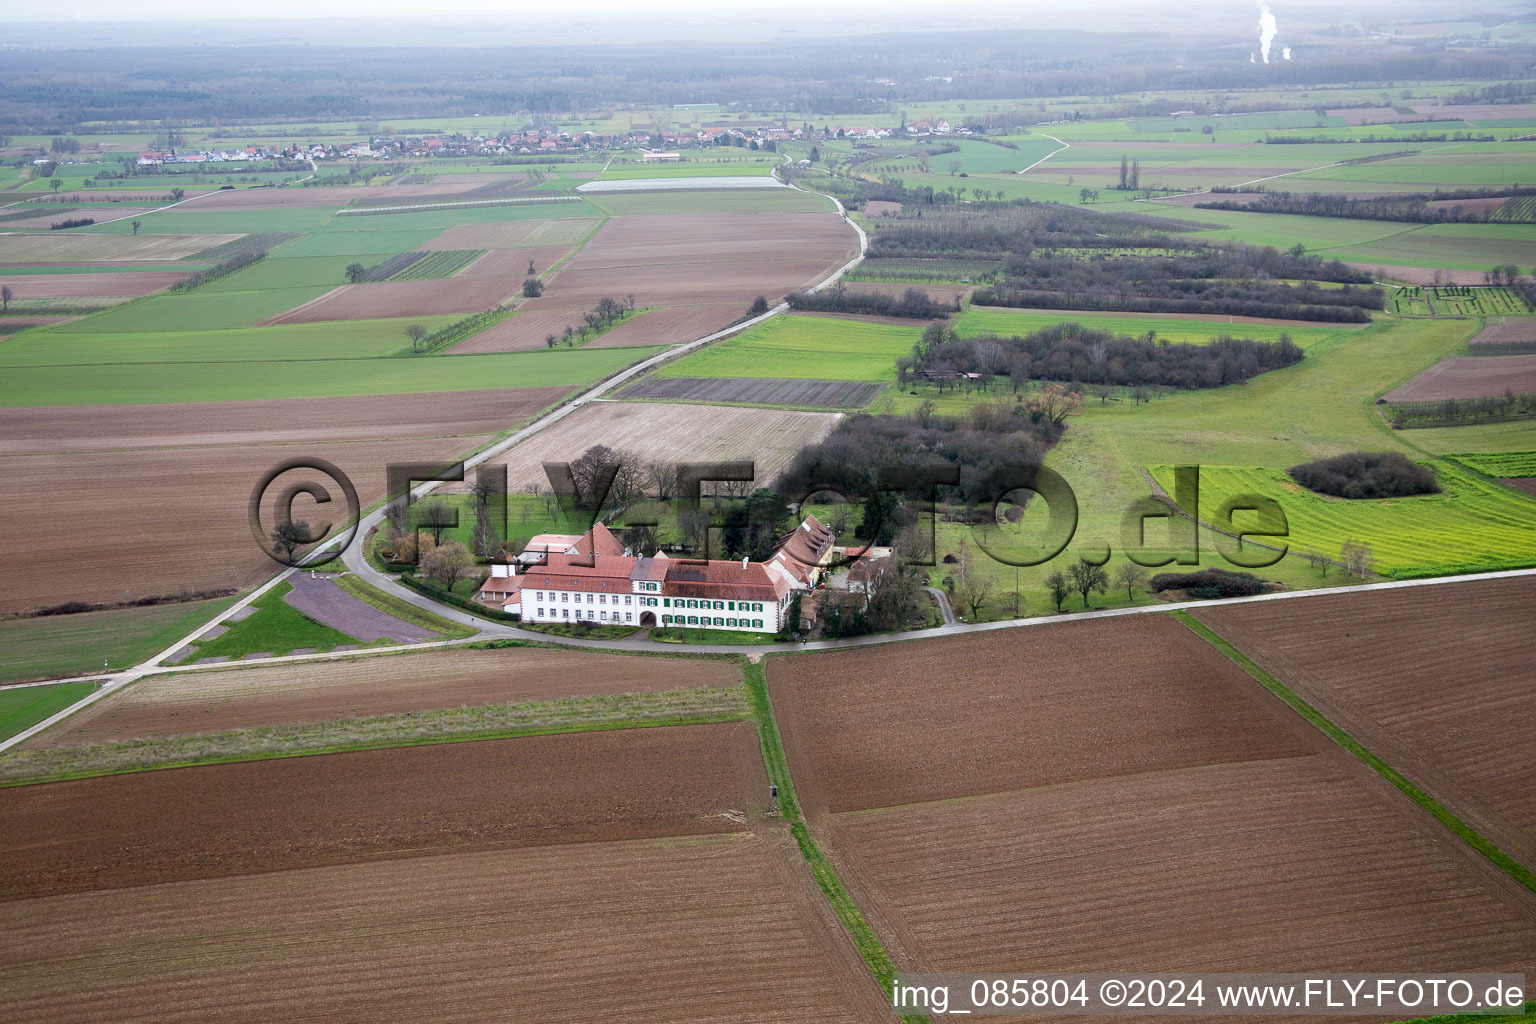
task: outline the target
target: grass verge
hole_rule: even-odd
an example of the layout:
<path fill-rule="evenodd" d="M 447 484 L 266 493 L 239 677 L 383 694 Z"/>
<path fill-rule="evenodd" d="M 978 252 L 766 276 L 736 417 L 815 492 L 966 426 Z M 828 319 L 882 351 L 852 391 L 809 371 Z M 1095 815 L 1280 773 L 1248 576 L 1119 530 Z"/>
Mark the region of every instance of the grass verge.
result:
<path fill-rule="evenodd" d="M 0 690 L 0 740 L 6 739 L 66 708 L 83 698 L 96 689 L 97 684 L 93 682 L 78 682 Z"/>
<path fill-rule="evenodd" d="M 631 636 L 638 631 L 638 627 L 619 625 L 585 625 L 554 623 L 520 623 L 518 627 L 530 631 L 574 638 L 597 640 L 622 639 Z"/>
<path fill-rule="evenodd" d="M 749 704 L 740 687 L 725 687 L 596 696 L 365 716 L 335 721 L 252 728 L 75 747 L 12 751 L 0 756 L 0 787 L 169 768 L 450 742 L 617 729 L 737 721 L 749 717 Z"/>
<path fill-rule="evenodd" d="M 1329 738 L 1365 763 L 1495 865 L 1531 891 L 1536 893 L 1536 874 L 1482 835 L 1312 706 L 1227 640 L 1185 612 L 1175 610 L 1173 617 L 1204 639 Z"/>
<path fill-rule="evenodd" d="M 776 643 L 778 634 L 722 629 L 707 629 L 683 627 L 659 627 L 651 631 L 651 639 L 662 642 L 691 644 L 764 645 Z"/>
<path fill-rule="evenodd" d="M 448 639 L 459 639 L 473 636 L 477 631 L 471 627 L 458 624 L 380 590 L 354 575 L 349 574 L 335 578 L 333 582 L 341 589 L 361 601 L 407 623 L 431 630 Z"/>
<path fill-rule="evenodd" d="M 759 729 L 760 742 L 770 782 L 778 786 L 780 814 L 790 823 L 791 832 L 815 879 L 847 933 L 884 992 L 890 992 L 898 971 L 888 953 L 838 876 L 832 864 L 820 850 L 801 818 L 767 686 L 763 664 L 748 662 L 743 667 L 744 682 Z M 927 1016 L 909 1014 L 898 1017 L 904 1024 L 928 1024 Z"/>

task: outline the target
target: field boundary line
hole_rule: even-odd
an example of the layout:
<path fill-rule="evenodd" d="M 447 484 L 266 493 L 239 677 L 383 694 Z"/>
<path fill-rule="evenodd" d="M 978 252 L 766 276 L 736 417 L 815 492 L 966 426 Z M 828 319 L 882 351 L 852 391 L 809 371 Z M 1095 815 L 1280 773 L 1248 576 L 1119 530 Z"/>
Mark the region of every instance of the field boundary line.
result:
<path fill-rule="evenodd" d="M 1030 134 L 1042 136 L 1058 143 L 1062 147 L 1042 157 L 1024 169 L 1014 172 L 1018 175 L 1026 174 L 1061 152 L 1071 148 L 1070 144 L 1059 138 L 1042 132 L 1031 131 Z"/>
<path fill-rule="evenodd" d="M 883 993 L 889 993 L 899 972 L 878 936 L 842 882 L 830 861 L 816 844 L 801 816 L 766 681 L 764 661 L 747 659 L 743 664 L 743 684 L 748 691 L 751 712 L 757 723 L 761 750 L 770 782 L 779 786 L 779 808 L 814 879 L 859 955 L 871 972 Z M 929 1024 L 929 1017 L 917 1014 L 903 1014 L 898 1017 L 905 1024 Z"/>
<path fill-rule="evenodd" d="M 1412 781 L 1284 684 L 1228 639 L 1184 611 L 1175 611 L 1173 617 L 1231 661 L 1325 736 L 1369 767 L 1432 816 L 1465 843 L 1525 888 L 1536 894 L 1536 873 L 1482 835 Z"/>

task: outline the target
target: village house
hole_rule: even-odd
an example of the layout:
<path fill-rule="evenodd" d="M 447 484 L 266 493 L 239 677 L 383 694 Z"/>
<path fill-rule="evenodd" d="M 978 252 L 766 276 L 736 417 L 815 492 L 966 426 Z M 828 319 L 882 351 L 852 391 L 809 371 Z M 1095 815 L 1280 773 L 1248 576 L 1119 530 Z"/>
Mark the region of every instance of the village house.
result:
<path fill-rule="evenodd" d="M 536 624 L 547 622 L 720 628 L 769 633 L 780 632 L 794 594 L 812 590 L 832 556 L 833 534 L 813 517 L 807 517 L 791 534 L 782 539 L 767 562 L 672 558 L 660 551 L 650 556 L 631 555 L 601 522 L 583 536 L 547 535 L 534 538 L 524 553 L 537 559 L 530 565 L 521 557 L 510 565 L 495 565 L 480 591 L 479 600 Z"/>

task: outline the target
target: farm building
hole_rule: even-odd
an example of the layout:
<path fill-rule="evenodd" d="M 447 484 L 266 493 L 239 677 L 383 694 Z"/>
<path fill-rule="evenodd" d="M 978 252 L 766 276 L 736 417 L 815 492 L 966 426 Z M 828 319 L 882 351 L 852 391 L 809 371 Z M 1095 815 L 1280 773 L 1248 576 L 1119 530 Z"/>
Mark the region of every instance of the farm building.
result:
<path fill-rule="evenodd" d="M 812 590 L 833 553 L 833 534 L 813 517 L 808 517 L 779 543 L 772 557 L 762 562 L 670 558 L 663 552 L 643 557 L 630 554 L 601 522 L 579 538 L 552 535 L 535 539 L 524 553 L 540 559 L 518 575 L 519 563 L 495 566 L 479 592 L 480 602 L 517 614 L 529 622 L 576 622 L 646 626 L 693 626 L 777 633 L 794 593 Z"/>

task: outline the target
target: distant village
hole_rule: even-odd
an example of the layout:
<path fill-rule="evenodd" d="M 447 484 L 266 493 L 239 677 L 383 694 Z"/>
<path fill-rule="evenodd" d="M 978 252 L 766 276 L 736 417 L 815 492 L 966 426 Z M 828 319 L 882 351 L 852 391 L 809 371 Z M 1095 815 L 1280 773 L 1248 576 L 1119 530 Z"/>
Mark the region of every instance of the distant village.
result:
<path fill-rule="evenodd" d="M 897 129 L 840 125 L 788 127 L 704 127 L 694 130 L 631 130 L 627 132 L 564 131 L 535 127 L 490 136 L 477 134 L 379 135 L 362 142 L 298 144 L 198 150 L 176 147 L 140 152 L 136 162 L 142 168 L 169 164 L 236 163 L 277 160 L 331 160 L 439 157 L 513 157 L 543 154 L 577 154 L 596 151 L 709 149 L 720 145 L 775 152 L 779 143 L 812 140 L 877 140 L 895 137 L 964 136 L 975 134 L 971 128 L 940 122 L 917 121 Z"/>

